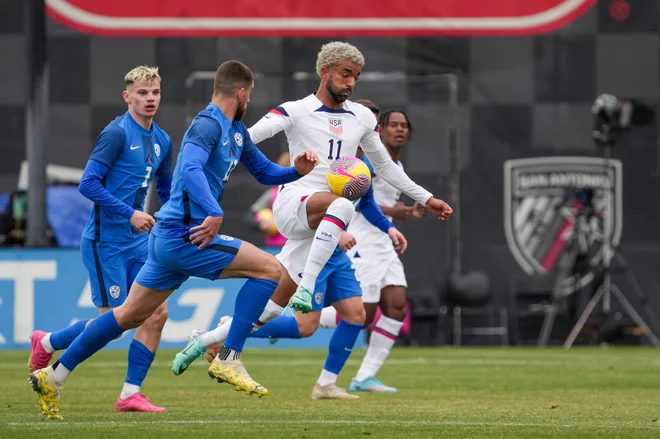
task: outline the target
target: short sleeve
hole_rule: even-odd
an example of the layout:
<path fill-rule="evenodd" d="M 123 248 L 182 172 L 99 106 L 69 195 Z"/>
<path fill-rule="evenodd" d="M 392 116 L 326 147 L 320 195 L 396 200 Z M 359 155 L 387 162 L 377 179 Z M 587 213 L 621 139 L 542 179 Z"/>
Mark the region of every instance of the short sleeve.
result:
<path fill-rule="evenodd" d="M 195 144 L 203 148 L 209 153 L 218 145 L 222 131 L 220 123 L 216 120 L 207 116 L 197 116 L 191 125 L 186 135 L 182 144 L 191 143 Z"/>
<path fill-rule="evenodd" d="M 112 167 L 117 158 L 121 155 L 125 147 L 126 141 L 126 135 L 124 130 L 120 127 L 114 124 L 113 124 L 106 127 L 97 138 L 94 148 L 89 158 L 104 164 L 109 167 Z"/>

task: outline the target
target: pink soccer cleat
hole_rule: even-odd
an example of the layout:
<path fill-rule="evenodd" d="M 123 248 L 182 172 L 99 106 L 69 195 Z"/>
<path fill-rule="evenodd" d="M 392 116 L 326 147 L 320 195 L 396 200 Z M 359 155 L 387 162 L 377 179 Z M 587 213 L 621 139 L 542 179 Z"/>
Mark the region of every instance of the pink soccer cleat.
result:
<path fill-rule="evenodd" d="M 47 334 L 45 331 L 37 330 L 32 333 L 30 337 L 31 347 L 31 352 L 28 363 L 28 367 L 31 374 L 37 370 L 45 368 L 48 366 L 53 354 L 46 351 L 43 347 L 41 341 Z"/>
<path fill-rule="evenodd" d="M 125 399 L 118 398 L 116 405 L 116 412 L 149 412 L 153 413 L 160 412 L 164 412 L 167 410 L 164 408 L 155 406 L 147 400 L 147 398 L 141 393 L 137 393 Z"/>

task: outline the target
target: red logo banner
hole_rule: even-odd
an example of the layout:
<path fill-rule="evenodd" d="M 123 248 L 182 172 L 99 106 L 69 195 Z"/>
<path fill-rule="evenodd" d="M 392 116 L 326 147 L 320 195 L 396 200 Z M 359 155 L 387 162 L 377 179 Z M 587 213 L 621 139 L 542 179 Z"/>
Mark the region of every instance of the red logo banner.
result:
<path fill-rule="evenodd" d="M 360 0 L 335 0 L 329 3 L 321 3 L 308 0 L 235 0 L 231 2 L 215 0 L 46 0 L 49 15 L 67 26 L 86 33 L 105 35 L 180 36 L 398 36 L 520 35 L 542 33 L 556 29 L 574 20 L 593 6 L 598 0 Z"/>

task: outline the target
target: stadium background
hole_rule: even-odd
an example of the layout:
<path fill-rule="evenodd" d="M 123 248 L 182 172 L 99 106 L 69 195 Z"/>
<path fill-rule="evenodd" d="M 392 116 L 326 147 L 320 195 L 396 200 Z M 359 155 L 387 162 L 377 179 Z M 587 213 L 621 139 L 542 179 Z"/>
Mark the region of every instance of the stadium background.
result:
<path fill-rule="evenodd" d="M 599 156 L 600 152 L 591 141 L 592 117 L 589 109 L 594 98 L 604 92 L 642 100 L 656 108 L 659 88 L 659 5 L 654 2 L 631 2 L 629 16 L 612 18 L 612 2 L 602 0 L 577 20 L 557 30 L 541 35 L 506 37 L 381 37 L 325 38 L 295 37 L 209 38 L 100 37 L 81 34 L 48 18 L 50 100 L 47 143 L 47 163 L 83 168 L 96 137 L 109 120 L 126 110 L 120 96 L 123 74 L 137 64 L 158 65 L 163 78 L 163 102 L 155 120 L 171 134 L 177 146 L 186 128 L 190 96 L 199 109 L 206 101 L 204 89 L 186 90 L 185 81 L 190 72 L 214 70 L 221 61 L 232 58 L 242 60 L 267 78 L 258 81 L 245 123 L 249 126 L 276 104 L 314 92 L 317 81 L 297 82 L 290 79 L 294 72 L 313 72 L 317 50 L 323 42 L 339 38 L 356 44 L 366 56 L 365 72 L 402 72 L 411 76 L 450 72 L 458 74 L 461 165 L 461 226 L 464 270 L 481 269 L 489 275 L 495 303 L 508 305 L 511 278 L 523 275 L 504 240 L 502 162 L 514 158 L 559 155 Z M 654 189 L 658 178 L 658 121 L 649 126 L 636 128 L 622 138 L 613 155 L 624 163 L 624 219 L 622 243 L 626 257 L 655 310 L 660 314 L 660 298 L 658 294 L 660 255 L 658 224 L 660 209 Z M 429 78 L 389 82 L 361 82 L 357 87 L 353 98 L 369 97 L 383 108 L 400 107 L 409 112 L 416 130 L 414 141 L 407 147 L 402 160 L 411 177 L 442 197 L 447 193 L 448 164 L 446 121 L 451 115 L 446 86 Z M 0 150 L 0 191 L 14 190 L 21 161 L 25 159 L 25 43 L 21 0 L 0 0 Z M 438 309 L 439 295 L 434 283 L 448 268 L 447 227 L 429 218 L 399 225 L 411 244 L 403 258 L 419 312 Z M 242 221 L 244 213 L 262 189 L 241 166 L 234 172 L 223 207 L 228 214 L 222 231 L 258 242 L 260 237 Z M 263 150 L 273 160 L 286 146 L 281 138 L 263 144 Z"/>

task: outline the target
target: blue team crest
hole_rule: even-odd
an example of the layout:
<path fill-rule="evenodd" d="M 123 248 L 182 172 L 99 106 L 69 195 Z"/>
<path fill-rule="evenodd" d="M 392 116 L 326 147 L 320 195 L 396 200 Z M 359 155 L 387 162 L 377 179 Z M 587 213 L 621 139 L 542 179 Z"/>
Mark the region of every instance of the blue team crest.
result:
<path fill-rule="evenodd" d="M 154 143 L 154 150 L 156 157 L 159 157 L 161 152 L 161 150 L 160 145 L 156 143 L 155 145 Z"/>
<path fill-rule="evenodd" d="M 240 133 L 236 133 L 234 136 L 235 141 L 238 146 L 240 147 L 243 145 L 243 141 L 242 134 Z"/>
<path fill-rule="evenodd" d="M 315 293 L 314 297 L 317 305 L 321 305 L 323 300 L 323 294 L 322 292 L 319 292 Z"/>

